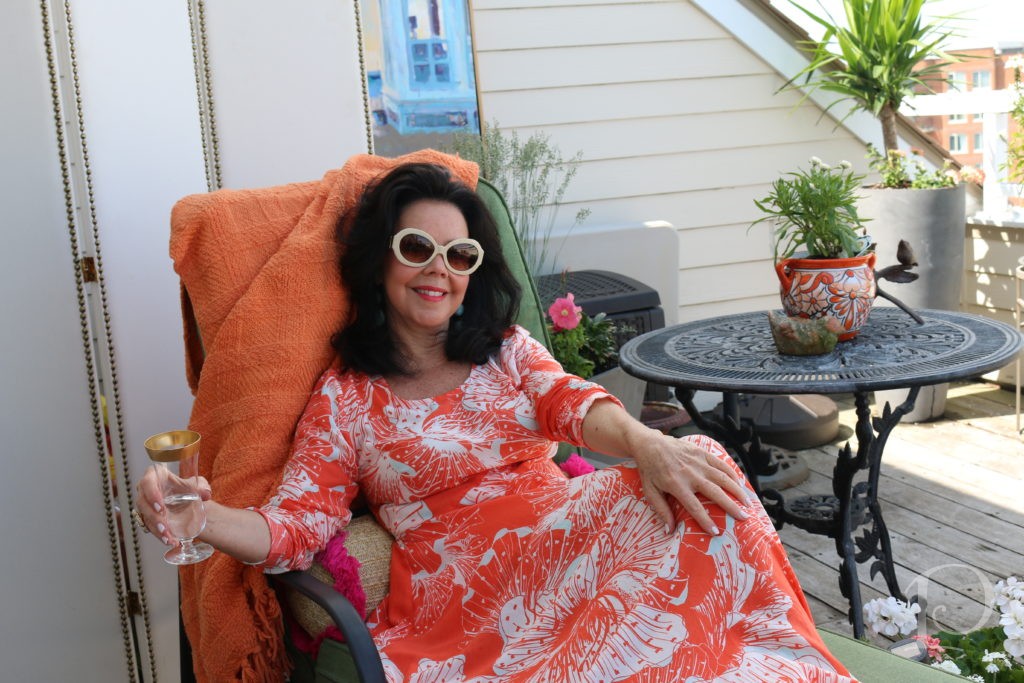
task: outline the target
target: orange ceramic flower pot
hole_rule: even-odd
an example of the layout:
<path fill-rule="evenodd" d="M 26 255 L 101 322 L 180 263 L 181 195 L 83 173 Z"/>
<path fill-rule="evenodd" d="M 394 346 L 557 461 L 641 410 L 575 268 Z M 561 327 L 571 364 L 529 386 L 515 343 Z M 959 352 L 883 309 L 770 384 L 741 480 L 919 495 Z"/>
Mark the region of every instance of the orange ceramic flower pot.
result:
<path fill-rule="evenodd" d="M 780 283 L 780 293 L 783 307 L 787 315 L 808 318 L 832 317 L 838 321 L 844 331 L 839 336 L 840 341 L 852 339 L 867 320 L 876 295 L 876 288 L 874 276 L 875 254 L 871 253 L 864 256 L 841 259 L 786 259 L 776 263 L 776 270 Z"/>

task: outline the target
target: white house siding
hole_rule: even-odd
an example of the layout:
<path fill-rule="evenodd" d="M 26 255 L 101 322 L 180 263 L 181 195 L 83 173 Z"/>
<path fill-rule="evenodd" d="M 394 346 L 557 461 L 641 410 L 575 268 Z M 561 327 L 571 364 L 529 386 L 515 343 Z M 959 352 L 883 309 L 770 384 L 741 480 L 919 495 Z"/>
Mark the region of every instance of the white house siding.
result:
<path fill-rule="evenodd" d="M 777 281 L 772 271 L 767 225 L 746 231 L 759 214 L 753 203 L 779 174 L 805 164 L 812 155 L 834 163 L 846 158 L 864 171 L 864 144 L 809 102 L 797 107 L 800 98 L 794 93 L 776 94 L 786 79 L 704 11 L 689 1 L 473 0 L 472 9 L 482 118 L 525 136 L 539 130 L 549 135 L 567 157 L 580 150 L 584 159 L 570 188 L 555 231 L 566 228 L 579 208 L 588 207 L 593 213 L 576 234 L 602 226 L 664 219 L 680 232 L 678 320 L 777 306 Z M 607 269 L 615 270 L 615 245 L 609 247 Z"/>
<path fill-rule="evenodd" d="M 1014 273 L 1019 260 L 1024 254 L 1024 224 L 1011 222 L 1002 225 L 986 224 L 980 220 L 967 225 L 968 235 L 965 259 L 967 269 L 963 302 L 963 311 L 987 316 L 1014 325 L 1014 308 L 1016 279 Z M 1015 375 L 1015 365 L 1011 364 L 988 376 L 1004 384 L 1013 384 Z"/>
<path fill-rule="evenodd" d="M 1015 280 L 1014 273 L 1018 259 L 1024 256 L 1024 231 L 1018 223 L 1007 226 L 978 224 L 968 225 L 969 236 L 965 258 L 968 269 L 965 288 L 964 309 L 970 312 L 982 314 L 1011 323 L 1013 319 L 1015 292 Z"/>

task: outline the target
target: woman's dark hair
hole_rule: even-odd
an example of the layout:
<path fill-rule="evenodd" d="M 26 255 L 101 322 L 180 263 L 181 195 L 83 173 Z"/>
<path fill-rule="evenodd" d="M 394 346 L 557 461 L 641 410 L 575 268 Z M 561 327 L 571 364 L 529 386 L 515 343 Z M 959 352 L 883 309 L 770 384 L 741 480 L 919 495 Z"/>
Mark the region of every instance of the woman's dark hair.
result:
<path fill-rule="evenodd" d="M 349 295 L 350 309 L 343 327 L 333 335 L 331 342 L 344 366 L 371 375 L 403 374 L 408 372 L 384 317 L 385 306 L 382 279 L 390 249 L 389 244 L 403 210 L 415 201 L 428 200 L 446 202 L 458 208 L 467 223 L 469 237 L 479 242 L 484 254 L 483 263 L 470 277 L 463 304 L 463 313 L 450 321 L 445 343 L 445 353 L 450 360 L 463 360 L 482 365 L 497 350 L 518 313 L 521 291 L 504 258 L 497 227 L 489 211 L 477 194 L 452 176 L 446 168 L 431 164 L 412 163 L 399 166 L 368 186 L 356 208 L 350 229 L 345 230 L 346 218 L 340 220 L 338 232 L 341 280 Z"/>

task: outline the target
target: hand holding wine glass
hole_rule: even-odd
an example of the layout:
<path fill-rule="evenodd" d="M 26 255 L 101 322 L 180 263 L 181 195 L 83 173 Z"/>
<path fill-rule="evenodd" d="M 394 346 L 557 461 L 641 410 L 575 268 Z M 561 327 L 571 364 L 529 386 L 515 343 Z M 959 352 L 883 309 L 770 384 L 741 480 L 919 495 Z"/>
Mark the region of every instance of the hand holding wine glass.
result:
<path fill-rule="evenodd" d="M 177 565 L 197 563 L 209 557 L 214 551 L 209 544 L 192 542 L 205 529 L 206 519 L 203 497 L 207 493 L 205 480 L 198 473 L 200 435 L 187 429 L 159 433 L 146 440 L 145 447 L 153 464 L 139 484 L 140 503 L 145 500 L 151 510 L 145 517 L 158 520 L 152 524 L 161 536 L 172 538 L 179 543 L 163 556 L 168 563 Z"/>

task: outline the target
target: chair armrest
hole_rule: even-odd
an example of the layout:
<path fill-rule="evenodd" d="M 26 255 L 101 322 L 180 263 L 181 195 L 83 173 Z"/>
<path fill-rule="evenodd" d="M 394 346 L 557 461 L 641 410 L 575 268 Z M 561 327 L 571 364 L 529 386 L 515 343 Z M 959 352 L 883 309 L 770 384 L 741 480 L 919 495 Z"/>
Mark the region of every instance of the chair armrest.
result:
<path fill-rule="evenodd" d="M 307 572 L 291 571 L 281 574 L 269 575 L 274 581 L 297 591 L 315 602 L 325 610 L 345 637 L 361 681 L 365 683 L 386 683 L 383 666 L 378 652 L 367 627 L 360 615 L 348 600 L 331 586 L 324 583 Z"/>

